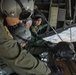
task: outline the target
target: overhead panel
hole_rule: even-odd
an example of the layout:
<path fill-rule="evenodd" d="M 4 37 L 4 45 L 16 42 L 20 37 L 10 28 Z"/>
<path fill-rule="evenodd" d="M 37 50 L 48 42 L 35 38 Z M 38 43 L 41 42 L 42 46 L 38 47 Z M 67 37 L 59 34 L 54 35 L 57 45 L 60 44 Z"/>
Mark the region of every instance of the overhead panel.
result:
<path fill-rule="evenodd" d="M 51 6 L 49 10 L 50 10 L 49 13 L 49 18 L 50 26 L 56 27 L 57 23 L 58 11 L 59 7 L 58 9 L 58 6 Z"/>

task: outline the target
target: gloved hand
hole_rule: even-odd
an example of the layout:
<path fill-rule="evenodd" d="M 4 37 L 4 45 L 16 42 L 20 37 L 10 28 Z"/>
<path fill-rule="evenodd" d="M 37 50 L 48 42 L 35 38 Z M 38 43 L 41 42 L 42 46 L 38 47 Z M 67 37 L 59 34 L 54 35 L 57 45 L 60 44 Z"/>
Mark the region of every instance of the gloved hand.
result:
<path fill-rule="evenodd" d="M 51 73 L 48 75 L 62 75 L 63 73 L 63 67 L 53 65 L 49 68 L 51 69 Z"/>

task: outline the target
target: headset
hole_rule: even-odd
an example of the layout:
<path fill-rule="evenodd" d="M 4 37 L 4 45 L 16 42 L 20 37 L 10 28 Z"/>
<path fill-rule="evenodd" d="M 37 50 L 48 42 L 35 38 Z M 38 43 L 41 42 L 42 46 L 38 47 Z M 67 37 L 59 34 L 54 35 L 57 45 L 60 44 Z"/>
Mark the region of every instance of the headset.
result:
<path fill-rule="evenodd" d="M 31 17 L 32 13 L 32 12 L 29 8 L 28 10 L 26 9 L 25 8 L 21 1 L 19 0 L 15 0 L 19 6 L 20 6 L 22 11 L 19 16 L 20 21 L 21 20 L 24 19 L 28 19 L 26 18 Z M 7 11 L 2 11 L 2 7 L 1 9 L 1 13 L 0 14 L 2 14 L 3 18 L 6 18 L 9 14 L 8 15 Z M 0 1 L 1 3 L 1 8 L 2 6 L 3 0 Z M 27 1 L 29 2 L 30 0 Z M 12 13 L 13 13 L 13 12 L 12 11 Z"/>
<path fill-rule="evenodd" d="M 31 10 L 26 11 L 25 7 L 23 5 L 20 0 L 15 0 L 19 5 L 21 7 L 22 11 L 20 14 L 20 19 L 25 19 L 25 15 L 27 19 L 29 17 L 31 16 Z M 30 0 L 28 0 L 28 1 L 29 1 Z"/>

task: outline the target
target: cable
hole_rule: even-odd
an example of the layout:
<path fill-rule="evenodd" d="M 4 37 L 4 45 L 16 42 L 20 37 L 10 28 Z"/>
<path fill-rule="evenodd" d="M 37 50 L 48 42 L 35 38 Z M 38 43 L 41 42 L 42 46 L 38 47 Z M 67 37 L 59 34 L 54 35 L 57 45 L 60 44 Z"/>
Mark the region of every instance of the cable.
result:
<path fill-rule="evenodd" d="M 70 42 L 72 42 L 72 31 L 70 27 Z M 71 19 L 69 25 L 73 24 L 72 23 L 72 20 Z"/>
<path fill-rule="evenodd" d="M 70 42 L 72 42 L 72 31 L 70 27 Z"/>

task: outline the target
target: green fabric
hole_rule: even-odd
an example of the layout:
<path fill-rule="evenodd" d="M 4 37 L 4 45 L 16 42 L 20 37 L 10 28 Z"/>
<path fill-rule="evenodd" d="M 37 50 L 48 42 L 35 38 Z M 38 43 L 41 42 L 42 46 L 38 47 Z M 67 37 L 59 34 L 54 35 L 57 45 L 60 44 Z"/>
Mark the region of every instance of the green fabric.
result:
<path fill-rule="evenodd" d="M 47 42 L 43 40 L 38 38 L 37 35 L 38 31 L 42 29 L 48 25 L 46 24 L 44 25 L 37 26 L 33 25 L 32 25 L 30 29 L 32 34 L 31 41 L 30 39 L 29 46 L 36 46 L 41 47 L 45 47 L 47 45 L 45 43 Z"/>
<path fill-rule="evenodd" d="M 36 37 L 32 36 L 31 40 L 29 42 L 29 46 L 33 46 L 44 47 L 46 42 L 47 41 L 41 40 L 43 39 L 39 39 Z"/>
<path fill-rule="evenodd" d="M 33 35 L 33 33 L 37 34 L 39 31 L 40 30 L 41 30 L 48 25 L 46 24 L 42 25 L 38 25 L 40 26 L 32 25 L 30 29 L 32 33 Z"/>
<path fill-rule="evenodd" d="M 30 53 L 35 54 L 40 54 L 44 52 L 48 52 L 48 49 L 46 47 L 46 41 L 42 40 L 40 37 L 40 40 L 37 36 L 37 32 L 47 26 L 47 24 L 43 25 L 41 25 L 37 27 L 37 26 L 32 25 L 30 29 L 32 33 L 32 36 L 30 41 L 29 42 L 27 47 L 25 47 Z M 34 30 L 34 31 L 33 32 L 33 30 Z"/>
<path fill-rule="evenodd" d="M 39 75 L 48 75 L 50 73 L 50 69 L 42 62 L 39 60 L 35 58 L 25 49 L 23 50 L 17 42 L 18 41 L 14 40 L 10 37 L 8 35 L 3 25 L 1 23 L 0 28 L 0 58 L 4 60 L 12 70 L 16 72 L 21 75 L 28 75 L 28 73 L 32 74 L 30 73 L 34 74 Z"/>
<path fill-rule="evenodd" d="M 37 39 L 39 38 L 32 36 L 32 37 L 27 46 L 28 47 L 25 47 L 30 53 L 35 54 L 40 54 L 44 52 L 48 52 L 49 49 L 46 47 L 46 41 L 45 41 L 41 39 Z"/>

